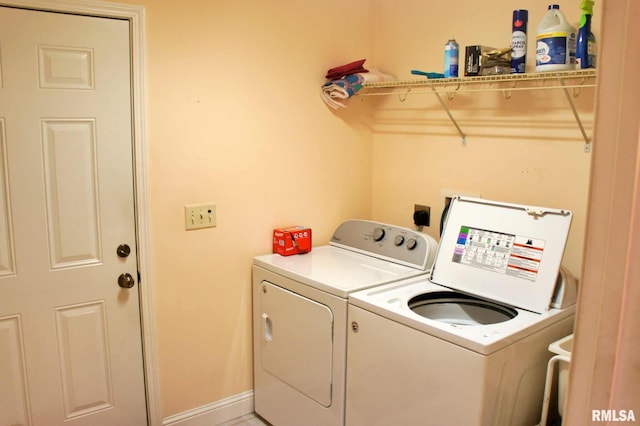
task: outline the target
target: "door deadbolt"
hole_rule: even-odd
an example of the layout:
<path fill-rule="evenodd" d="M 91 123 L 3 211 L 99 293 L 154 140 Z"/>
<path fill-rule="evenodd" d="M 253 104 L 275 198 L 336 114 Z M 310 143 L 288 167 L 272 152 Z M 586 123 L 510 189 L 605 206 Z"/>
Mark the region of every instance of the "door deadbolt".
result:
<path fill-rule="evenodd" d="M 128 273 L 124 273 L 119 276 L 118 280 L 118 284 L 120 287 L 128 289 L 133 287 L 135 283 L 135 281 L 132 275 Z"/>
<path fill-rule="evenodd" d="M 125 258 L 129 256 L 131 252 L 131 248 L 126 244 L 122 244 L 117 247 L 117 255 L 122 258 Z"/>

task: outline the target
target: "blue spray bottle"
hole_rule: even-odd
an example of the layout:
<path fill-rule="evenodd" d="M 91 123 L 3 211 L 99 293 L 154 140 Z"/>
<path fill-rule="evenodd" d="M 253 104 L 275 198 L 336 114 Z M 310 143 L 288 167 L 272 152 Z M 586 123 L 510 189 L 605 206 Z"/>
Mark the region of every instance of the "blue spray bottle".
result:
<path fill-rule="evenodd" d="M 593 0 L 583 0 L 580 5 L 582 12 L 581 18 L 579 26 L 578 37 L 576 48 L 576 61 L 579 69 L 596 68 L 596 39 L 594 35 L 591 31 L 591 22 L 593 14 Z"/>

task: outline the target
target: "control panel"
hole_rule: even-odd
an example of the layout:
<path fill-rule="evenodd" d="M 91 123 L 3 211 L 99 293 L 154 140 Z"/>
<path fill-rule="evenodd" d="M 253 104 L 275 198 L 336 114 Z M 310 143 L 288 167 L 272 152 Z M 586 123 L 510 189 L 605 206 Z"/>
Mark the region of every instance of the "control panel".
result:
<path fill-rule="evenodd" d="M 438 244 L 431 236 L 406 228 L 372 221 L 360 220 L 350 220 L 341 224 L 335 231 L 330 241 L 330 245 L 336 246 L 394 262 L 424 270 L 431 268 L 434 259 Z"/>

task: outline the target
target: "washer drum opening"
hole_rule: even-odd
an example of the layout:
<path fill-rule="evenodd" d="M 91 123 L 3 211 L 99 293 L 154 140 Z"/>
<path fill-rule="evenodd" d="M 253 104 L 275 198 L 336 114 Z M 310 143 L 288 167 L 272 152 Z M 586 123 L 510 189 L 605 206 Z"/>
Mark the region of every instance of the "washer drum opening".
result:
<path fill-rule="evenodd" d="M 426 293 L 416 296 L 409 300 L 408 305 L 411 310 L 417 314 L 429 319 L 451 324 L 468 326 L 497 324 L 515 318 L 518 314 L 514 309 L 464 294 L 455 292 L 435 292 L 431 293 Z"/>

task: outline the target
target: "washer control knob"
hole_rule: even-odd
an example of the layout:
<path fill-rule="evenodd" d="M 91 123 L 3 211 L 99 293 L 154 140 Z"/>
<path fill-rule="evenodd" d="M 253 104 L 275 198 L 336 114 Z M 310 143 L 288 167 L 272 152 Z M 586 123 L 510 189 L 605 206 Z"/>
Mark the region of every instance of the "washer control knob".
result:
<path fill-rule="evenodd" d="M 398 235 L 397 237 L 396 235 L 394 242 L 396 246 L 400 246 L 404 243 L 405 239 L 404 236 L 400 235 Z"/>
<path fill-rule="evenodd" d="M 412 238 L 407 241 L 407 249 L 409 250 L 413 250 L 417 247 L 418 243 L 416 239 Z"/>
<path fill-rule="evenodd" d="M 373 237 L 374 241 L 378 242 L 382 240 L 385 236 L 386 233 L 384 229 L 379 227 L 380 228 L 375 228 L 373 232 Z"/>

